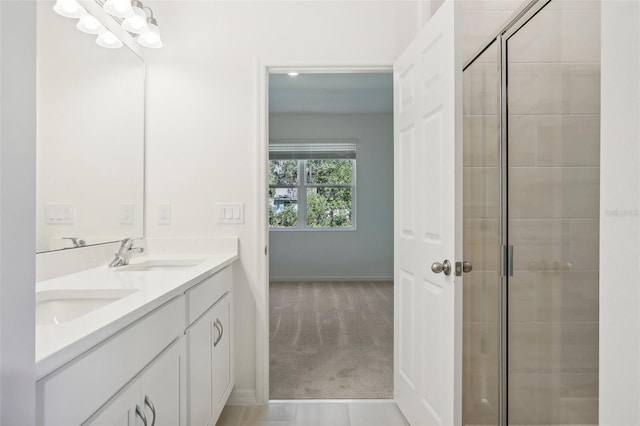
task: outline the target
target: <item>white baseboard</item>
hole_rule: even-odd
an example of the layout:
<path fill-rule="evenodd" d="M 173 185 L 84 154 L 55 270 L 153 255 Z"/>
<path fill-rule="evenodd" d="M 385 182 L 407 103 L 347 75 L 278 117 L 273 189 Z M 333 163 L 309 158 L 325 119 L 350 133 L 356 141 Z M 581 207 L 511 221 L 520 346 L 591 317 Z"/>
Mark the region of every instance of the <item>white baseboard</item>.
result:
<path fill-rule="evenodd" d="M 294 277 L 290 276 L 282 277 L 273 276 L 269 278 L 269 281 L 277 281 L 281 282 L 298 281 L 306 282 L 307 281 L 393 281 L 393 277 L 383 277 L 377 276 L 373 277 L 355 276 L 306 276 Z"/>
<path fill-rule="evenodd" d="M 257 395 L 255 389 L 236 389 L 234 388 L 227 402 L 227 405 L 258 405 Z"/>

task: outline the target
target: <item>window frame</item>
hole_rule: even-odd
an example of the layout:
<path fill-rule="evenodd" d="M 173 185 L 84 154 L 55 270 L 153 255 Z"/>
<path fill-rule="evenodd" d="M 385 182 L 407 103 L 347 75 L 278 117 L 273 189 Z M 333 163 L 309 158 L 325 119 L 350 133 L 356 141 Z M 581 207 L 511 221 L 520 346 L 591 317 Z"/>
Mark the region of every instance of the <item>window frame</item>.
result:
<path fill-rule="evenodd" d="M 269 231 L 283 231 L 287 232 L 298 231 L 323 231 L 321 232 L 334 231 L 343 232 L 356 230 L 356 209 L 357 169 L 357 162 L 355 158 L 348 160 L 352 161 L 352 184 L 311 184 L 307 182 L 306 165 L 308 160 L 304 159 L 290 159 L 298 162 L 298 184 L 269 184 L 267 189 L 276 189 L 280 188 L 297 190 L 297 222 L 296 226 L 287 227 L 279 226 L 271 226 L 267 218 L 267 223 L 269 227 Z M 310 188 L 351 188 L 351 226 L 347 227 L 309 227 L 307 221 L 307 190 Z"/>

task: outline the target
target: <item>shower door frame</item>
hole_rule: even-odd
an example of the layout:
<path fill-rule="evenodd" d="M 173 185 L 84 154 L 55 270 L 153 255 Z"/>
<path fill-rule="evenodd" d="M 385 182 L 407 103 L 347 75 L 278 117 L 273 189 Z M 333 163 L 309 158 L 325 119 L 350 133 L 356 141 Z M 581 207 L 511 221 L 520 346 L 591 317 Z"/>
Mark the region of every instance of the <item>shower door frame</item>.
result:
<path fill-rule="evenodd" d="M 502 27 L 497 34 L 489 39 L 478 52 L 464 63 L 463 72 L 470 66 L 488 49 L 495 43 L 498 50 L 497 66 L 498 70 L 498 131 L 500 198 L 500 210 L 499 227 L 500 231 L 499 266 L 500 280 L 499 321 L 500 325 L 499 342 L 499 409 L 498 418 L 500 426 L 508 426 L 508 291 L 509 277 L 513 276 L 513 246 L 509 244 L 508 231 L 508 76 L 507 68 L 508 62 L 507 42 L 513 36 L 553 0 L 531 0 L 524 3 Z"/>

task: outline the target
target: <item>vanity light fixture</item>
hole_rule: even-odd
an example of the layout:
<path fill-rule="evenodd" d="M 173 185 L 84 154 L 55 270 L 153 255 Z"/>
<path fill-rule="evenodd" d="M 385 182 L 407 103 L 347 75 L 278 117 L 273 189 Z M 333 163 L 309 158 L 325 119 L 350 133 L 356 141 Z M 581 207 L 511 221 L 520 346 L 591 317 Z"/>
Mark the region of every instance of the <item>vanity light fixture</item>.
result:
<path fill-rule="evenodd" d="M 133 11 L 133 15 L 124 19 L 122 23 L 122 28 L 131 33 L 140 35 L 148 33 L 150 29 L 147 23 L 147 17 L 145 12 L 143 9 L 143 4 L 137 0 L 133 0 L 131 4 Z"/>
<path fill-rule="evenodd" d="M 78 20 L 77 28 L 81 31 L 88 34 L 93 34 L 100 35 L 107 32 L 107 30 L 93 15 L 87 14 Z"/>
<path fill-rule="evenodd" d="M 81 18 L 87 14 L 86 10 L 75 0 L 56 0 L 53 9 L 54 11 L 62 16 L 70 18 Z"/>
<path fill-rule="evenodd" d="M 140 0 L 107 0 L 102 8 L 121 24 L 122 28 L 130 33 L 137 35 L 136 40 L 141 46 L 149 48 L 162 48 L 163 44 L 159 27 L 151 9 L 144 6 Z M 107 29 L 99 20 L 89 13 L 75 0 L 56 0 L 52 10 L 65 17 L 80 19 L 76 26 L 81 32 L 98 35 L 96 42 L 99 46 L 113 49 L 122 47 L 123 43 L 118 37 Z M 145 10 L 149 11 L 148 18 Z"/>
<path fill-rule="evenodd" d="M 103 10 L 113 16 L 120 18 L 126 18 L 134 16 L 134 13 L 131 1 L 129 0 L 107 0 L 103 6 Z"/>
<path fill-rule="evenodd" d="M 99 46 L 112 49 L 119 48 L 123 46 L 123 42 L 111 32 L 108 31 L 103 33 L 98 36 L 96 42 Z"/>
<path fill-rule="evenodd" d="M 288 76 L 292 77 L 296 77 L 300 74 L 297 72 L 288 72 L 288 74 L 287 72 Z"/>
<path fill-rule="evenodd" d="M 160 34 L 160 30 L 157 24 L 157 22 L 153 15 L 153 12 L 150 8 L 146 7 L 144 9 L 150 11 L 150 15 L 147 19 L 147 23 L 149 30 L 147 33 L 139 35 L 137 38 L 137 42 L 144 47 L 151 48 L 162 48 L 163 46 L 162 40 Z"/>

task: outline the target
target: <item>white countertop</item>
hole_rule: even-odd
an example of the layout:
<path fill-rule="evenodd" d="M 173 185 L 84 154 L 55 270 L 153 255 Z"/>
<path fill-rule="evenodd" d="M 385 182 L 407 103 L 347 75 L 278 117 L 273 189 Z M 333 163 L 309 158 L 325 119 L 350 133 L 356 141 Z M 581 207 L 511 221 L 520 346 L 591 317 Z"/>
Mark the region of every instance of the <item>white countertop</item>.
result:
<path fill-rule="evenodd" d="M 227 245 L 214 253 L 172 254 L 167 254 L 165 250 L 159 250 L 157 255 L 152 249 L 151 255 L 136 257 L 130 261 L 131 266 L 150 260 L 175 259 L 197 259 L 203 262 L 191 267 L 177 270 L 155 271 L 129 271 L 109 268 L 105 265 L 36 283 L 36 293 L 51 290 L 75 290 L 79 289 L 102 290 L 136 290 L 132 294 L 70 321 L 52 325 L 36 325 L 36 367 L 37 381 L 166 302 L 182 294 L 192 286 L 234 262 L 238 257 L 237 242 L 234 247 Z"/>

